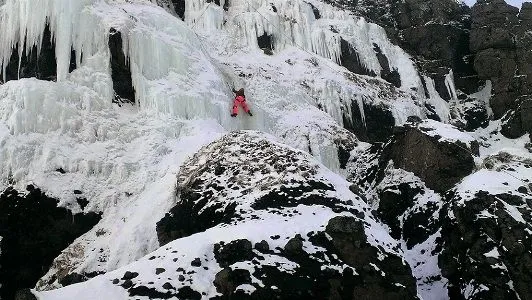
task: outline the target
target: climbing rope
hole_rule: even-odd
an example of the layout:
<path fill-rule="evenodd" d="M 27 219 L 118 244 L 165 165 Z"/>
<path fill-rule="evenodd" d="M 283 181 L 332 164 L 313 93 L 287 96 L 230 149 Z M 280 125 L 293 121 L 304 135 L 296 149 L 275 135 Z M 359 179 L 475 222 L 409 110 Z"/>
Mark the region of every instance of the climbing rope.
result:
<path fill-rule="evenodd" d="M 206 11 L 209 7 L 212 2 L 209 2 L 198 18 L 197 17 L 192 27 L 191 28 L 195 34 L 195 32 L 194 29 L 198 22 L 198 20 L 200 20 Z"/>

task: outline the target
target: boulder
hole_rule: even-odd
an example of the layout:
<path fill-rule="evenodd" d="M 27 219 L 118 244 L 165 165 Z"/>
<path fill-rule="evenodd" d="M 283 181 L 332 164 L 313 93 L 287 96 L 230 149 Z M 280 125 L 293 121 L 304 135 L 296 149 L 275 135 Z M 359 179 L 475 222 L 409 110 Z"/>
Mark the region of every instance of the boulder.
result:
<path fill-rule="evenodd" d="M 175 239 L 187 236 L 221 224 L 230 224 L 242 219 L 244 214 L 253 214 L 273 208 L 287 208 L 301 205 L 321 205 L 340 211 L 342 203 L 328 196 L 335 189 L 332 185 L 318 177 L 319 165 L 310 162 L 308 157 L 302 152 L 282 147 L 263 138 L 253 132 L 235 132 L 207 146 L 195 155 L 193 159 L 183 166 L 178 178 L 176 195 L 179 201 L 157 224 L 157 232 L 159 243 L 163 245 Z M 244 204 L 239 197 L 252 192 L 262 195 Z"/>
<path fill-rule="evenodd" d="M 426 120 L 421 123 L 398 128 L 394 136 L 394 141 L 390 146 L 390 156 L 394 163 L 394 166 L 409 171 L 413 173 L 424 181 L 428 187 L 438 192 L 444 192 L 452 187 L 464 177 L 472 173 L 475 166 L 474 160 L 474 156 L 478 154 L 478 143 L 470 136 L 449 125 L 430 120 Z"/>
<path fill-rule="evenodd" d="M 173 256 L 178 267 L 166 268 L 165 276 L 174 276 L 189 286 L 197 286 L 197 280 L 205 281 L 211 273 L 203 273 L 203 265 L 217 270 L 212 279 L 217 293 L 212 299 L 344 299 L 365 298 L 388 299 L 417 299 L 416 282 L 409 267 L 400 256 L 394 240 L 388 238 L 385 229 L 379 226 L 361 197 L 352 193 L 347 181 L 344 186 L 328 179 L 328 171 L 312 161 L 308 155 L 272 142 L 259 133 L 242 131 L 231 133 L 205 147 L 183 165 L 178 176 L 176 206 L 157 225 L 158 236 L 163 247 L 158 250 L 166 253 L 154 255 L 148 263 L 158 266 L 160 261 Z M 185 242 L 189 247 L 192 238 L 200 249 L 185 257 L 178 253 Z M 125 287 L 131 295 L 133 289 L 143 285 L 155 275 L 151 272 L 138 277 L 142 282 Z M 195 268 L 190 264 L 201 256 L 202 265 Z M 321 218 L 319 222 L 306 222 L 310 218 Z M 212 233 L 223 229 L 224 235 Z M 162 287 L 157 290 L 171 291 Z"/>

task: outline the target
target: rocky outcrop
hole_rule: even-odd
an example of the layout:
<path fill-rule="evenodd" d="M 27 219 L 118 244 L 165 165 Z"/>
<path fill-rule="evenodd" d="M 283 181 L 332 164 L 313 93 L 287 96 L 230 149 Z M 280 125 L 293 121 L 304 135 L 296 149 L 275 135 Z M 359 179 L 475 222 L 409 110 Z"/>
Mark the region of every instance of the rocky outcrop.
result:
<path fill-rule="evenodd" d="M 212 257 L 221 270 L 213 274 L 213 283 L 219 295 L 212 299 L 347 299 L 369 298 L 386 299 L 417 299 L 416 283 L 409 268 L 391 247 L 392 240 L 382 241 L 372 224 L 376 224 L 361 198 L 350 192 L 347 181 L 344 193 L 337 184 L 329 181 L 323 170 L 304 154 L 271 142 L 252 132 L 234 132 L 204 148 L 184 165 L 178 177 L 176 206 L 157 225 L 158 238 L 170 257 L 174 246 L 188 238 L 205 240 L 202 235 L 210 236 L 210 231 L 220 227 L 228 237 L 237 232 L 239 237 L 217 242 L 211 247 L 201 246 L 201 249 L 212 249 L 212 253 L 194 253 L 185 263 L 178 255 L 173 261 L 180 264 L 170 268 L 179 270 L 178 281 L 193 287 L 193 274 L 203 267 L 213 268 Z M 322 226 L 298 224 L 298 218 L 306 219 L 308 214 L 322 218 L 324 211 L 328 216 Z M 117 279 L 114 283 L 128 289 L 130 294 L 146 284 L 133 280 L 124 286 L 125 280 Z M 246 238 L 247 226 L 259 226 L 263 229 Z M 174 289 L 168 291 L 165 297 L 169 297 L 180 289 L 180 284 L 170 282 Z M 157 261 L 159 256 L 154 255 L 151 259 Z M 288 231 L 280 228 L 295 228 Z"/>
<path fill-rule="evenodd" d="M 445 204 L 440 214 L 441 239 L 437 240 L 439 252 L 438 264 L 444 277 L 448 279 L 448 290 L 450 299 L 529 299 L 532 294 L 532 246 L 532 186 L 529 180 L 532 169 L 532 161 L 524 157 L 516 156 L 503 152 L 487 157 L 482 163 L 483 168 L 466 178 L 445 196 Z"/>
<path fill-rule="evenodd" d="M 285 246 L 277 251 L 252 251 L 250 242 L 245 240 L 230 242 L 227 246 L 215 244 L 215 249 L 222 249 L 232 257 L 231 261 L 216 259 L 224 269 L 216 274 L 215 285 L 217 290 L 224 295 L 213 299 L 229 299 L 234 296 L 243 299 L 289 299 L 294 297 L 308 299 L 354 299 L 371 297 L 391 299 L 416 299 L 414 285 L 409 271 L 398 257 L 386 257 L 382 263 L 375 269 L 371 270 L 366 269 L 368 262 L 377 260 L 377 254 L 375 250 L 366 240 L 363 226 L 357 219 L 348 217 L 337 217 L 330 220 L 323 232 L 310 232 L 307 240 L 298 235 L 288 240 Z M 283 268 L 271 267 L 256 263 L 253 274 L 245 269 L 227 268 L 231 264 L 252 261 L 262 261 L 266 257 L 271 255 L 297 263 L 299 267 L 291 272 Z M 261 278 L 265 286 L 255 288 L 251 295 L 247 295 L 239 286 L 252 283 L 252 277 Z M 382 273 L 378 272 L 379 267 L 385 273 L 390 274 L 392 281 L 407 283 L 407 290 L 392 287 L 383 280 Z M 327 260 L 338 261 L 343 261 L 347 266 L 339 271 L 320 264 L 320 257 Z M 303 242 L 318 246 L 326 251 L 311 254 L 303 249 Z M 249 245 L 236 252 L 228 250 L 237 243 Z M 389 291 L 383 291 L 382 286 L 389 286 Z"/>
<path fill-rule="evenodd" d="M 157 223 L 158 238 L 161 244 L 196 233 L 223 223 L 232 224 L 243 219 L 243 214 L 257 215 L 258 212 L 275 208 L 287 208 L 302 205 L 322 205 L 337 211 L 344 209 L 344 204 L 328 195 L 335 188 L 330 184 L 314 178 L 318 173 L 318 167 L 310 163 L 303 153 L 281 147 L 264 139 L 258 139 L 254 133 L 235 132 L 210 145 L 195 156 L 191 162 L 182 168 L 177 185 L 177 203 L 164 218 Z M 239 197 L 241 193 L 249 193 L 254 190 L 261 191 L 260 196 L 254 199 L 252 203 L 243 203 Z M 204 163 L 205 153 L 209 153 L 211 157 Z"/>
<path fill-rule="evenodd" d="M 478 155 L 478 143 L 471 137 L 450 126 L 434 121 L 427 121 L 417 124 L 412 124 L 397 128 L 394 138 L 394 142 L 389 146 L 390 156 L 394 163 L 395 167 L 404 169 L 413 173 L 424 181 L 428 187 L 438 192 L 443 192 L 451 188 L 464 177 L 470 174 L 473 170 L 475 166 L 474 159 L 474 155 Z"/>
<path fill-rule="evenodd" d="M 293 298 L 310 299 L 356 299 L 361 298 L 416 299 L 414 284 L 410 273 L 401 260 L 396 257 L 386 257 L 382 263 L 372 270 L 365 269 L 369 261 L 377 261 L 377 254 L 374 248 L 366 242 L 363 226 L 358 220 L 348 217 L 337 217 L 329 221 L 324 232 L 311 232 L 307 241 L 300 236 L 296 236 L 289 240 L 279 254 L 272 251 L 261 253 L 249 250 L 245 256 L 233 258 L 233 262 L 243 262 L 255 259 L 261 261 L 266 255 L 272 255 L 292 261 L 300 266 L 292 272 L 287 272 L 282 268 L 270 267 L 259 264 L 252 273 L 244 269 L 225 268 L 216 275 L 215 285 L 218 291 L 224 295 L 213 299 L 230 299 L 235 296 L 241 299 L 289 299 Z M 260 278 L 264 281 L 265 287 L 257 287 L 250 295 L 246 295 L 238 286 L 251 283 L 252 276 Z M 347 265 L 344 269 L 337 271 L 327 267 L 323 268 L 318 257 L 342 261 Z M 380 271 L 391 275 L 391 281 L 406 283 L 408 289 L 393 287 L 385 282 Z M 323 248 L 325 252 L 310 254 L 305 251 L 302 246 L 304 241 Z M 383 286 L 388 286 L 388 291 L 383 290 Z M 272 286 L 276 289 L 268 288 Z"/>
<path fill-rule="evenodd" d="M 44 275 L 50 267 L 54 258 L 75 239 L 89 230 L 101 219 L 97 213 L 73 214 L 67 209 L 56 206 L 58 201 L 48 197 L 37 188 L 30 185 L 27 189 L 27 195 L 21 194 L 10 187 L 0 195 L 0 231 L 1 241 L 0 264 L 0 295 L 2 299 L 14 299 L 17 291 L 26 288 L 33 288 L 40 277 Z"/>
<path fill-rule="evenodd" d="M 379 199 L 377 213 L 379 217 L 390 229 L 390 235 L 396 239 L 405 241 L 407 248 L 411 249 L 416 245 L 420 244 L 425 241 L 439 230 L 440 226 L 438 216 L 443 203 L 439 195 L 428 189 L 422 181 L 411 173 L 405 171 L 400 169 L 391 169 L 386 171 L 386 175 L 384 179 L 377 187 L 377 191 Z"/>
<path fill-rule="evenodd" d="M 469 95 L 477 92 L 487 79 L 492 82 L 492 95 L 490 102 L 494 118 L 499 119 L 510 111 L 512 116 L 519 117 L 523 114 L 518 109 L 526 99 L 525 95 L 531 95 L 532 68 L 530 64 L 532 57 L 532 37 L 528 33 L 532 28 L 532 4 L 524 2 L 521 10 L 506 4 L 504 0 L 487 0 L 479 1 L 471 8 L 452 0 L 433 0 L 429 1 L 415 0 L 400 1 L 380 0 L 362 0 L 356 1 L 330 0 L 326 2 L 352 11 L 384 27 L 387 31 L 390 38 L 414 57 L 420 68 L 421 73 L 433 79 L 436 90 L 442 99 L 448 101 L 452 98 L 445 82 L 447 76 L 452 72 L 454 83 L 459 92 Z M 471 124 L 463 124 L 469 130 L 478 128 L 479 124 L 486 123 L 489 116 L 480 109 L 474 109 Z M 505 122 L 512 124 L 513 129 L 503 131 L 508 137 L 521 136 L 530 129 L 517 126 L 520 121 L 511 119 Z M 463 118 L 458 117 L 457 122 L 462 122 Z"/>
<path fill-rule="evenodd" d="M 457 88 L 468 94 L 476 92 L 480 84 L 473 67 L 473 58 L 469 48 L 470 10 L 465 4 L 450 0 L 412 0 L 402 1 L 380 0 L 362 0 L 356 1 L 334 0 L 326 0 L 332 4 L 350 10 L 385 28 L 390 39 L 414 57 L 418 64 L 422 73 L 434 79 L 436 88 L 441 97 L 446 100 L 450 99 L 445 83 L 445 77 L 452 69 Z"/>
<path fill-rule="evenodd" d="M 532 133 L 532 97 L 524 97 L 519 100 L 520 103 L 517 108 L 509 111 L 505 115 L 502 119 L 501 128 L 501 133 L 505 136 L 511 138 L 517 138 L 527 133 Z"/>
<path fill-rule="evenodd" d="M 448 196 L 449 205 L 441 211 L 450 211 L 443 219 L 442 233 L 443 251 L 439 258 L 439 264 L 442 270 L 442 274 L 449 280 L 449 297 L 454 298 L 481 299 L 528 299 L 532 293 L 532 226 L 532 209 L 526 204 L 532 200 L 530 191 L 524 188 L 525 195 L 504 193 L 500 194 L 495 194 L 485 191 L 479 191 L 470 199 L 465 200 L 463 195 L 455 193 Z"/>
<path fill-rule="evenodd" d="M 486 0 L 477 2 L 472 11 L 473 20 L 470 44 L 472 50 L 475 54 L 475 68 L 480 78 L 492 81 L 493 85 L 492 97 L 490 102 L 495 118 L 500 118 L 508 112 L 512 116 L 507 116 L 506 122 L 511 129 L 506 128 L 503 132 L 509 137 L 521 136 L 531 129 L 525 128 L 519 119 L 526 113 L 525 118 L 529 118 L 528 113 L 520 109 L 527 105 L 528 97 L 523 97 L 532 93 L 532 68 L 529 63 L 532 57 L 532 37 L 528 33 L 532 28 L 530 20 L 532 16 L 532 4 L 525 2 L 521 11 L 507 4 L 502 0 Z"/>
<path fill-rule="evenodd" d="M 429 1 L 417 0 L 408 0 L 396 6 L 395 14 L 400 46 L 415 57 L 423 73 L 434 79 L 437 91 L 444 100 L 450 100 L 443 78 L 452 70 L 457 88 L 468 94 L 475 92 L 479 85 L 478 79 L 473 69 L 473 64 L 468 46 L 470 22 L 470 9 L 462 3 L 450 0 L 433 0 Z"/>
<path fill-rule="evenodd" d="M 480 128 L 486 128 L 489 124 L 489 115 L 487 106 L 484 101 L 470 97 L 464 94 L 459 94 L 457 101 L 453 102 L 450 107 L 451 123 L 458 128 L 467 131 L 473 131 Z"/>

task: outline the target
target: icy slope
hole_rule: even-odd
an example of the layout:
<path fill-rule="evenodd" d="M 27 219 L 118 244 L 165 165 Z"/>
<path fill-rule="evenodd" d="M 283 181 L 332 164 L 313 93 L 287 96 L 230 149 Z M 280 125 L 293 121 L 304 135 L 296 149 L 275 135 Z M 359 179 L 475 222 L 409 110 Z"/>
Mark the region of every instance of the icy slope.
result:
<path fill-rule="evenodd" d="M 409 269 L 399 256 L 398 245 L 374 219 L 362 199 L 351 192 L 347 181 L 315 162 L 311 156 L 271 141 L 272 137 L 253 132 L 234 132 L 203 148 L 191 159 L 186 162 L 178 177 L 176 208 L 158 224 L 160 242 L 170 242 L 137 262 L 84 283 L 48 292 L 39 293 L 40 299 L 90 299 L 99 298 L 134 299 L 139 296 L 168 299 L 172 297 L 200 299 L 229 297 L 270 299 L 277 296 L 319 297 L 329 295 L 377 295 L 407 299 L 416 299 L 415 285 Z M 329 289 L 321 284 L 336 281 L 336 287 Z M 287 278 L 298 278 L 299 284 L 293 286 Z M 287 196 L 291 201 L 278 201 Z M 193 226 L 182 218 L 195 222 Z"/>

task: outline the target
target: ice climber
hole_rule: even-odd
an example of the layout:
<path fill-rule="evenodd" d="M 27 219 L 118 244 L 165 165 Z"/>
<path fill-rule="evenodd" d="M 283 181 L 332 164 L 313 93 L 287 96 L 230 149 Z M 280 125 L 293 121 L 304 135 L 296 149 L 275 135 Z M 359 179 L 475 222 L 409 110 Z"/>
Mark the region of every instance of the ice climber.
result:
<path fill-rule="evenodd" d="M 245 96 L 243 87 L 241 89 L 237 91 L 234 88 L 233 91 L 236 95 L 233 104 L 233 108 L 231 116 L 236 117 L 238 113 L 238 106 L 242 106 L 243 110 L 251 116 L 253 116 L 246 102 Z"/>

